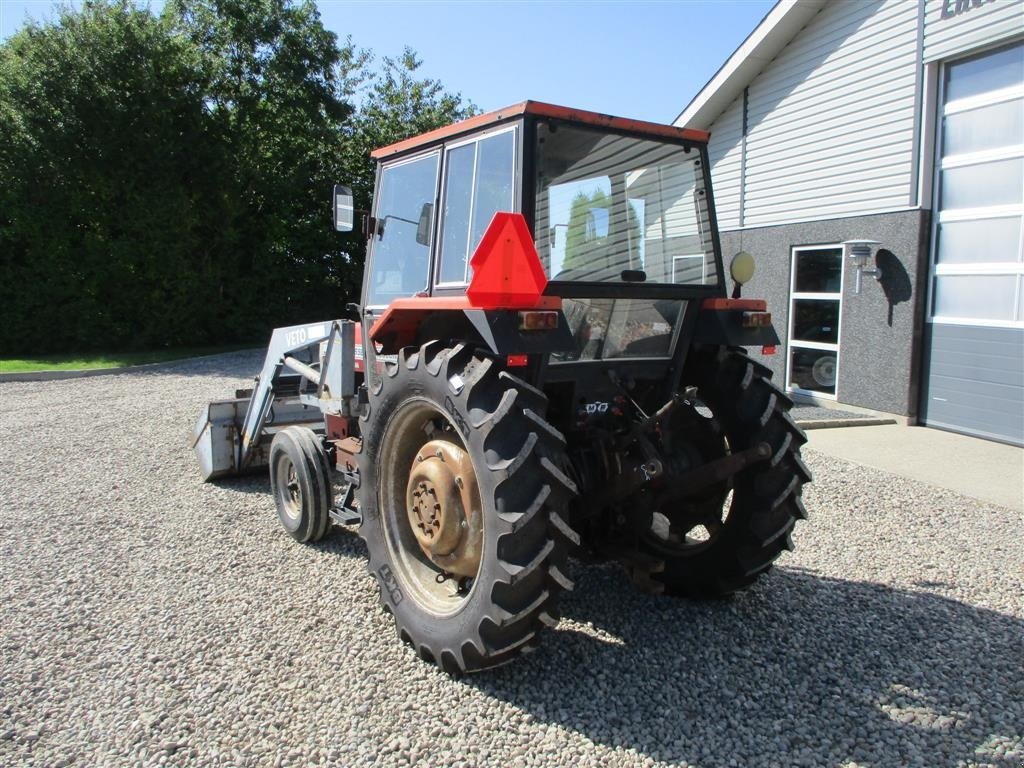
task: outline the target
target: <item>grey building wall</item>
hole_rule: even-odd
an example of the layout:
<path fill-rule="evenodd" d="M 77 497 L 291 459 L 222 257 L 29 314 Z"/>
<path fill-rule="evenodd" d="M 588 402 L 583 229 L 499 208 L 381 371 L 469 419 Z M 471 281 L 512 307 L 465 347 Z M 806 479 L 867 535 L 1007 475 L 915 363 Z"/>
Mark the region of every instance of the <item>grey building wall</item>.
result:
<path fill-rule="evenodd" d="M 716 200 L 722 199 L 720 227 L 758 226 L 905 209 L 916 204 L 915 145 L 915 90 L 917 83 L 919 6 L 912 0 L 853 0 L 827 4 L 750 83 L 745 91 L 710 124 L 709 152 Z"/>
<path fill-rule="evenodd" d="M 741 214 L 742 205 L 741 192 L 743 184 L 742 174 L 743 166 L 743 157 L 745 146 L 742 133 L 744 98 L 735 99 L 711 127 L 712 136 L 708 148 L 715 193 L 716 212 L 720 228 L 735 228 L 743 225 Z"/>
<path fill-rule="evenodd" d="M 753 355 L 772 368 L 777 382 L 785 383 L 792 247 L 838 243 L 852 239 L 871 239 L 880 242 L 874 261 L 884 270 L 881 283 L 870 277 L 863 278 L 861 293 L 854 296 L 855 279 L 853 264 L 845 263 L 837 393 L 838 402 L 911 417 L 917 417 L 924 303 L 926 298 L 930 212 L 923 210 L 861 216 L 723 232 L 721 238 L 725 264 L 741 249 L 754 255 L 757 265 L 754 279 L 742 290 L 745 297 L 766 299 L 782 343 L 774 356 L 761 357 L 757 350 Z"/>
<path fill-rule="evenodd" d="M 927 62 L 956 55 L 983 45 L 988 45 L 1020 35 L 1024 27 L 1024 0 L 920 0 L 925 3 L 923 59 Z"/>

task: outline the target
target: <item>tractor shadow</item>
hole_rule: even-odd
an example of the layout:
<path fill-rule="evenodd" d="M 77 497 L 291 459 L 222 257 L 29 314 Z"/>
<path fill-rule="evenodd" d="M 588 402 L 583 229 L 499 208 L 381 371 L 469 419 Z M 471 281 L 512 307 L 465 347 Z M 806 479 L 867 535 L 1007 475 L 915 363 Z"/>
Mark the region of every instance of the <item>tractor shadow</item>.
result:
<path fill-rule="evenodd" d="M 631 749 L 659 761 L 696 763 L 704 766 L 794 764 L 833 766 L 894 764 L 938 767 L 980 763 L 1007 768 L 1023 764 L 1024 723 L 1004 705 L 1024 698 L 1024 621 L 937 595 L 824 577 L 797 568 L 779 568 L 748 593 L 717 603 L 651 597 L 634 592 L 618 572 L 608 567 L 577 567 L 578 588 L 563 600 L 564 621 L 531 656 L 490 673 L 465 678 L 465 682 L 490 696 L 511 703 L 541 721 L 576 731 L 611 748 Z"/>

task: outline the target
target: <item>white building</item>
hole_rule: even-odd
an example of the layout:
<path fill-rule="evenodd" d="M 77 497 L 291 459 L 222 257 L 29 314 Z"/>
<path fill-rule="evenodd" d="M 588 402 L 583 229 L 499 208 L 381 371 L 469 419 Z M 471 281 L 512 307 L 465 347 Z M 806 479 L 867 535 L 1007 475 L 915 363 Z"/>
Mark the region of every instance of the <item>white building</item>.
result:
<path fill-rule="evenodd" d="M 725 258 L 745 249 L 757 257 L 759 272 L 744 293 L 768 298 L 784 345 L 776 357 L 763 359 L 796 395 L 894 413 L 935 426 L 1024 445 L 1024 4 L 1024 0 L 781 0 L 680 115 L 676 123 L 710 131 L 713 181 Z M 875 240 L 858 269 L 851 240 Z"/>

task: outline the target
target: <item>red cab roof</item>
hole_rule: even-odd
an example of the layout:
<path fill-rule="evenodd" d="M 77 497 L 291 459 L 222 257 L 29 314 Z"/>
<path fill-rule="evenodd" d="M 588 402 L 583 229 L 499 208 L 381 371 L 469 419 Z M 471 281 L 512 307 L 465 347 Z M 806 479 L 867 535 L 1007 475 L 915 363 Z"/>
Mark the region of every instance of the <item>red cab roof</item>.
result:
<path fill-rule="evenodd" d="M 525 101 L 502 109 L 469 118 L 463 121 L 444 127 L 374 150 L 370 155 L 375 159 L 380 159 L 433 143 L 447 138 L 479 129 L 521 115 L 528 114 L 560 119 L 602 127 L 628 131 L 676 139 L 685 139 L 697 142 L 707 142 L 709 134 L 703 131 L 613 116 L 534 101 Z"/>

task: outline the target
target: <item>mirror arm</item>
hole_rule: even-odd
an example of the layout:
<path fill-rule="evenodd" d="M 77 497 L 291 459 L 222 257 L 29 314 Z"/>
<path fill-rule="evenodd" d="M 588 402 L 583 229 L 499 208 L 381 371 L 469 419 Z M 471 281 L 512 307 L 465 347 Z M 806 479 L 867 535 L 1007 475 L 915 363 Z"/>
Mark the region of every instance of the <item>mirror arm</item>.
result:
<path fill-rule="evenodd" d="M 420 223 L 417 221 L 394 215 L 389 214 L 384 217 L 384 220 L 391 219 L 415 225 Z"/>

